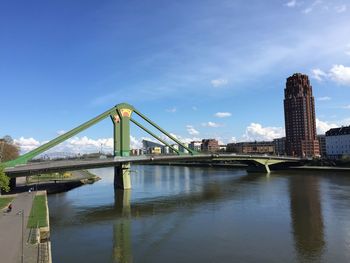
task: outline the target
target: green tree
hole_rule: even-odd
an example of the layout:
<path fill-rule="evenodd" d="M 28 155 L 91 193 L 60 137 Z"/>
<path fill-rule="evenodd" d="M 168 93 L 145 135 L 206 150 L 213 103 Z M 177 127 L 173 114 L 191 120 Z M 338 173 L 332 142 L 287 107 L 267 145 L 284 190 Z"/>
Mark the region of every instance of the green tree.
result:
<path fill-rule="evenodd" d="M 0 193 L 2 189 L 3 190 L 7 192 L 10 190 L 9 183 L 10 179 L 9 178 L 5 173 L 4 171 L 4 167 L 0 165 Z"/>

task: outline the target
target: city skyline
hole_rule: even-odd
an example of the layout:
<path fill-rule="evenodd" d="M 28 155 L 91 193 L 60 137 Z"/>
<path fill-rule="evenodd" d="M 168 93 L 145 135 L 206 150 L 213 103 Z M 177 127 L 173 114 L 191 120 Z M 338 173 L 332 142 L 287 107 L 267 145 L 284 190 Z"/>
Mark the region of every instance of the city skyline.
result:
<path fill-rule="evenodd" d="M 132 3 L 115 3 L 108 1 L 101 3 L 78 3 L 71 4 L 55 2 L 48 3 L 40 2 L 19 4 L 10 3 L 2 4 L 0 20 L 2 39 L 0 46 L 0 83 L 3 99 L 1 107 L 2 136 L 9 134 L 28 150 L 94 117 L 114 105 L 125 101 L 133 105 L 161 126 L 185 140 L 200 138 L 215 138 L 224 143 L 246 140 L 268 140 L 284 136 L 283 92 L 287 77 L 298 72 L 309 75 L 315 98 L 317 133 L 323 133 L 330 128 L 350 123 L 350 107 L 348 100 L 350 93 L 350 29 L 347 25 L 350 15 L 348 1 L 335 1 L 330 4 L 319 1 L 280 1 L 265 3 L 256 2 L 248 4 L 243 2 L 217 1 L 170 3 L 155 1 L 150 4 L 136 1 Z M 111 143 L 112 127 L 111 122 L 105 121 L 99 126 L 81 134 L 64 146 L 69 150 Z M 149 137 L 132 127 L 132 144 L 140 143 L 143 137 Z"/>

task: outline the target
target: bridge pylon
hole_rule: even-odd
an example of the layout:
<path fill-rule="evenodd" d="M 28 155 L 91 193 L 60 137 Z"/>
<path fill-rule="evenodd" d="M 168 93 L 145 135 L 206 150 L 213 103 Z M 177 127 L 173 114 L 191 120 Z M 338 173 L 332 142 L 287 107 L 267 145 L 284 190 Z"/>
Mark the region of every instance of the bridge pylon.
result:
<path fill-rule="evenodd" d="M 130 104 L 123 103 L 116 106 L 116 110 L 115 114 L 111 114 L 110 116 L 112 120 L 114 129 L 114 146 L 113 153 L 114 157 L 121 156 L 130 156 L 130 119 L 134 109 Z M 119 166 L 114 167 L 114 187 L 118 189 L 122 189 L 124 190 L 131 189 L 130 167 L 130 163 L 126 162 Z"/>

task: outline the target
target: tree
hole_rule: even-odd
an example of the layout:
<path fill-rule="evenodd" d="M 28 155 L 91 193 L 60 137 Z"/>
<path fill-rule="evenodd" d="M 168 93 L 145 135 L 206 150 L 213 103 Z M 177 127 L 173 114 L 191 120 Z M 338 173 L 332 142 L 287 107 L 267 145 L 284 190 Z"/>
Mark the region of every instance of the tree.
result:
<path fill-rule="evenodd" d="M 7 192 L 10 190 L 9 183 L 10 179 L 9 178 L 5 173 L 4 171 L 4 167 L 0 165 L 0 193 L 2 189 L 3 190 Z"/>
<path fill-rule="evenodd" d="M 4 162 L 15 159 L 19 156 L 19 147 L 15 144 L 14 143 L 13 139 L 9 136 L 7 135 L 2 138 L 4 139 L 0 139 L 0 162 Z"/>

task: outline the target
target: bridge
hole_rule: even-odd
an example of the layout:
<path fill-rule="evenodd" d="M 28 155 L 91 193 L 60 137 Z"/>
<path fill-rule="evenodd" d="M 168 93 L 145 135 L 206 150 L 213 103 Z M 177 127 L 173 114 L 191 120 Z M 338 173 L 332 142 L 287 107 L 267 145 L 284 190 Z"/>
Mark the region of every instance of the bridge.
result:
<path fill-rule="evenodd" d="M 130 163 L 148 163 L 157 161 L 162 162 L 193 161 L 238 161 L 246 163 L 254 170 L 259 171 L 270 172 L 270 166 L 280 163 L 287 162 L 300 162 L 301 158 L 271 156 L 249 155 L 223 154 L 201 154 L 191 149 L 169 133 L 148 118 L 131 105 L 125 103 L 121 103 L 90 120 L 31 151 L 18 157 L 18 158 L 1 164 L 5 166 L 5 172 L 11 179 L 11 185 L 14 186 L 16 177 L 45 173 L 93 168 L 108 167 L 114 167 L 115 172 L 114 183 L 115 187 L 121 189 L 131 189 L 130 172 Z M 94 125 L 107 117 L 111 119 L 113 126 L 113 131 L 114 147 L 113 152 L 114 158 L 106 159 L 72 160 L 56 161 L 33 163 L 29 163 L 30 160 L 64 141 Z M 130 121 L 157 140 L 170 148 L 176 155 L 135 156 L 130 156 Z M 169 140 L 173 141 L 179 146 L 187 150 L 188 153 L 181 152 L 176 148 L 131 117 L 133 113 L 137 115 L 147 123 L 160 132 Z"/>

